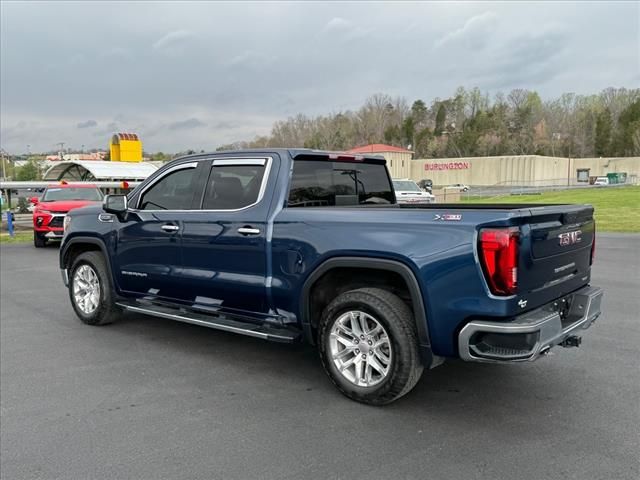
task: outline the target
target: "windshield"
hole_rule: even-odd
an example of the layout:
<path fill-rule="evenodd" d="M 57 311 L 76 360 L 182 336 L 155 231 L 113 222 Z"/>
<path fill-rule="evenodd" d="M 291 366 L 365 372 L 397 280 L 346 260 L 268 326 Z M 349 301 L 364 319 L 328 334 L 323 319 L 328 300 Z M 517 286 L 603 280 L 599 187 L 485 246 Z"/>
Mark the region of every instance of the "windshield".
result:
<path fill-rule="evenodd" d="M 102 200 L 102 194 L 98 188 L 94 187 L 89 188 L 89 187 L 68 187 L 64 188 L 48 188 L 45 192 L 41 200 L 43 202 L 53 201 L 76 200 L 98 201 Z"/>
<path fill-rule="evenodd" d="M 420 188 L 413 182 L 411 181 L 400 181 L 394 180 L 393 183 L 394 189 L 397 191 L 410 191 L 421 192 Z"/>

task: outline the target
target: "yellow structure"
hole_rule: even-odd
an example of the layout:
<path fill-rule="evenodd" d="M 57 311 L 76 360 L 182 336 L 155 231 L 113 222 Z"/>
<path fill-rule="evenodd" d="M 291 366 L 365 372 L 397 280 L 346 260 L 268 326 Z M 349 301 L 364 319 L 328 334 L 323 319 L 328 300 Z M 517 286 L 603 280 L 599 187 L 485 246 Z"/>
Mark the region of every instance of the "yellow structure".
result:
<path fill-rule="evenodd" d="M 136 133 L 118 133 L 114 134 L 110 142 L 110 161 L 136 162 L 142 162 L 142 144 Z"/>

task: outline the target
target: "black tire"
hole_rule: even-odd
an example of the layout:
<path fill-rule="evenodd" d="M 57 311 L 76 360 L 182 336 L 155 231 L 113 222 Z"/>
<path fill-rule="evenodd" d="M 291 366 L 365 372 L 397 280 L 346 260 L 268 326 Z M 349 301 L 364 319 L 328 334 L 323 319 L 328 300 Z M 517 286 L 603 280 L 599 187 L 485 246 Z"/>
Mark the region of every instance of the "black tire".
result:
<path fill-rule="evenodd" d="M 68 291 L 72 306 L 76 314 L 83 323 L 96 326 L 109 324 L 116 320 L 121 312 L 121 309 L 115 304 L 114 295 L 111 279 L 102 254 L 98 252 L 86 252 L 77 256 L 74 260 L 70 270 Z M 78 269 L 85 264 L 91 267 L 97 275 L 100 288 L 99 303 L 96 309 L 92 312 L 87 314 L 76 304 L 74 293 L 75 274 Z"/>
<path fill-rule="evenodd" d="M 34 231 L 33 234 L 34 246 L 37 248 L 42 248 L 46 247 L 47 243 L 47 239 L 44 236 L 44 235 L 38 232 Z"/>
<path fill-rule="evenodd" d="M 415 323 L 410 308 L 397 296 L 387 290 L 376 288 L 362 288 L 345 292 L 337 297 L 325 308 L 319 325 L 318 342 L 322 364 L 327 374 L 338 390 L 351 399 L 371 405 L 384 405 L 392 402 L 409 392 L 418 382 L 424 369 L 420 360 Z M 358 386 L 343 376 L 334 363 L 330 351 L 330 336 L 332 327 L 342 314 L 356 310 L 364 312 L 375 318 L 387 332 L 393 353 L 386 377 L 379 383 L 370 387 Z"/>

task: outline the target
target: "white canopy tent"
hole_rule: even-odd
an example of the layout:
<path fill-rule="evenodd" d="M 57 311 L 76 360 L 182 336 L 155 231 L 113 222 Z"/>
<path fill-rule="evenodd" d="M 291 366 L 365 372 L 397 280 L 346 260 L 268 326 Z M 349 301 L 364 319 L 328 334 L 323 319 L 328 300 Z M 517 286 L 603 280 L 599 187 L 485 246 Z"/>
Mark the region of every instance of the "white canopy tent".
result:
<path fill-rule="evenodd" d="M 49 168 L 44 175 L 44 180 L 55 181 L 63 180 L 72 181 L 89 181 L 93 182 L 98 181 L 139 181 L 143 180 L 156 171 L 160 167 L 154 162 L 141 162 L 137 163 L 106 161 L 60 161 Z"/>

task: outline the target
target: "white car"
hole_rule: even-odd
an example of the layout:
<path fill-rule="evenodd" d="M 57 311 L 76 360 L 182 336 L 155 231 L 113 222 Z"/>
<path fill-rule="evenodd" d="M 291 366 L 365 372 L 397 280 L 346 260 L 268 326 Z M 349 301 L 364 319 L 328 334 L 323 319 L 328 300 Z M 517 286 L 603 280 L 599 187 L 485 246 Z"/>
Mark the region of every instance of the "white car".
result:
<path fill-rule="evenodd" d="M 456 189 L 457 189 L 461 192 L 466 192 L 469 190 L 469 186 L 462 184 L 453 184 L 447 188 Z"/>
<path fill-rule="evenodd" d="M 393 186 L 395 191 L 397 203 L 400 204 L 418 204 L 435 203 L 435 197 L 434 195 L 424 191 L 413 181 L 408 179 L 393 179 Z"/>
<path fill-rule="evenodd" d="M 597 177 L 594 183 L 595 186 L 607 186 L 611 183 L 609 183 L 609 178 L 605 176 L 599 176 L 601 177 Z"/>

